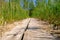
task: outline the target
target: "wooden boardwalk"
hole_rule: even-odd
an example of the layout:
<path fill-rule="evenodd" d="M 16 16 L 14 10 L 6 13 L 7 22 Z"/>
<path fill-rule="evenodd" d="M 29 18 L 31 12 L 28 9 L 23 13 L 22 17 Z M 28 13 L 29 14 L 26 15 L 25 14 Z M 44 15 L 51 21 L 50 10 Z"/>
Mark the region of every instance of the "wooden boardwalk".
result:
<path fill-rule="evenodd" d="M 42 25 L 46 22 L 41 21 L 37 21 L 39 20 L 32 18 L 28 18 L 30 19 L 26 19 L 21 22 L 22 24 L 21 23 L 18 27 L 18 25 L 10 31 L 5 33 L 5 35 L 0 39 L 3 40 L 54 40 L 54 37 L 49 33 L 45 30 L 42 29 L 47 25 Z"/>

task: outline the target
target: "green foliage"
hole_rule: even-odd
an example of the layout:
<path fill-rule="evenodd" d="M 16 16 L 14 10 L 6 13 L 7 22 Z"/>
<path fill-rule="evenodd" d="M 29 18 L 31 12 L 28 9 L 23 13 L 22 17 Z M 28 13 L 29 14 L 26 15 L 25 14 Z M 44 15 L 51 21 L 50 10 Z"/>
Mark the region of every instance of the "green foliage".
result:
<path fill-rule="evenodd" d="M 42 1 L 44 2 L 39 2 L 39 0 L 38 0 L 37 4 L 37 8 L 36 6 L 32 12 L 32 17 L 38 18 L 42 20 L 48 21 L 48 22 L 53 24 L 60 25 L 60 2 L 57 0 L 56 1 L 52 3 L 52 2 L 53 1 L 49 0 L 47 5 L 46 2 Z"/>
<path fill-rule="evenodd" d="M 23 19 L 29 17 L 28 14 L 28 10 L 23 10 L 25 9 L 21 8 L 20 4 L 16 3 L 17 2 L 13 2 L 7 3 L 9 2 L 3 2 L 0 8 L 0 24 L 2 25 L 6 23 L 4 22 L 9 23 L 11 23 L 15 21 Z M 10 4 L 10 5 L 9 6 L 9 4 Z"/>
<path fill-rule="evenodd" d="M 47 4 L 45 0 L 39 1 L 41 0 L 37 0 L 36 4 L 37 3 L 36 7 L 34 7 L 34 4 L 32 0 L 31 1 L 31 2 L 26 1 L 28 0 L 23 0 L 24 2 L 24 3 L 23 7 L 22 9 L 21 7 L 19 2 L 21 1 L 19 0 L 15 1 L 17 0 L 11 0 L 8 2 L 1 1 L 0 4 L 0 24 L 4 24 L 5 22 L 9 23 L 19 20 L 29 17 L 29 14 L 31 14 L 31 17 L 37 18 L 43 20 L 48 21 L 48 22 L 53 24 L 60 25 L 60 1 L 59 0 L 55 0 L 51 1 L 53 0 L 48 0 L 48 2 Z M 25 10 L 27 9 L 30 8 L 29 10 Z M 23 9 L 23 8 L 27 8 L 25 9 Z M 1 6 L 1 4 L 2 4 L 2 5 Z"/>

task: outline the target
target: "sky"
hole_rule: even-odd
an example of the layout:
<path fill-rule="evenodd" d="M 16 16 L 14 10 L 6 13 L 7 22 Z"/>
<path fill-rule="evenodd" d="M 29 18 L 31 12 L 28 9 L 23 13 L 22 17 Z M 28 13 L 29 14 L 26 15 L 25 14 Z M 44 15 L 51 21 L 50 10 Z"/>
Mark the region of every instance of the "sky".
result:
<path fill-rule="evenodd" d="M 20 4 L 23 8 L 24 2 L 23 4 L 23 0 L 21 0 Z M 34 4 L 35 7 L 36 5 L 36 1 L 38 0 L 32 0 Z M 7 2 L 9 2 L 9 0 L 4 0 Z M 30 0 L 26 0 L 30 2 L 32 1 Z M 48 3 L 48 0 L 46 0 L 46 3 Z"/>
<path fill-rule="evenodd" d="M 35 6 L 36 4 L 36 0 L 33 0 L 34 4 Z"/>

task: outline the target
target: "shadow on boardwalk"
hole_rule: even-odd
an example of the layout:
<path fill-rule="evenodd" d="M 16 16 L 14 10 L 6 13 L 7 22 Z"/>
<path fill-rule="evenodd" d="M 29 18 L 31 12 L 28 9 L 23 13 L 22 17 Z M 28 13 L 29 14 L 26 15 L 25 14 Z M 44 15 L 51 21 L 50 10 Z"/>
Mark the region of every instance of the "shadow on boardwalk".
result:
<path fill-rule="evenodd" d="M 60 37 L 56 37 L 55 40 L 60 40 Z"/>
<path fill-rule="evenodd" d="M 60 40 L 60 38 L 58 37 L 56 38 L 49 33 L 45 30 L 42 28 L 45 28 L 47 26 L 48 28 L 48 25 L 44 25 L 45 21 L 42 25 L 42 21 L 37 21 L 36 19 L 32 18 L 24 20 L 23 19 L 21 26 L 20 23 L 18 27 L 18 25 L 9 32 L 5 34 L 6 35 L 2 37 L 2 40 Z M 15 36 L 15 34 L 16 34 L 16 35 Z"/>

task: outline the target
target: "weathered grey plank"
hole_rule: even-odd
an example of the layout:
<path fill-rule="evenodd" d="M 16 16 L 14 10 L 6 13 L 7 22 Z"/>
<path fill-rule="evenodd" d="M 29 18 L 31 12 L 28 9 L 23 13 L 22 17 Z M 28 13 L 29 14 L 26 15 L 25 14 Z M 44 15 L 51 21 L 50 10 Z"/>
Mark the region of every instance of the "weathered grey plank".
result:
<path fill-rule="evenodd" d="M 21 25 L 18 25 L 10 31 L 6 33 L 5 34 L 2 38 L 1 40 L 54 40 L 54 37 L 49 33 L 46 30 L 42 29 L 47 26 L 46 25 L 44 25 L 46 23 L 42 21 L 38 21 L 36 19 L 33 19 L 33 18 L 27 19 L 22 21 Z M 30 22 L 29 22 L 30 21 Z M 29 24 L 29 25 L 28 24 Z M 27 25 L 28 25 L 28 26 Z M 28 27 L 28 28 L 27 27 Z M 26 29 L 27 28 L 27 29 Z"/>
<path fill-rule="evenodd" d="M 21 40 L 23 34 L 30 20 L 31 19 L 25 19 L 27 20 L 23 20 L 21 25 L 17 25 L 15 28 L 10 31 L 5 33 L 5 34 L 2 38 L 1 40 Z"/>
<path fill-rule="evenodd" d="M 39 23 L 41 24 L 37 24 L 40 22 L 35 19 L 31 19 L 30 23 L 29 24 L 28 29 L 25 33 L 24 38 L 23 40 L 54 40 L 54 37 L 50 34 L 47 32 L 45 32 L 47 31 L 42 29 L 43 25 L 42 27 L 43 24 Z"/>

